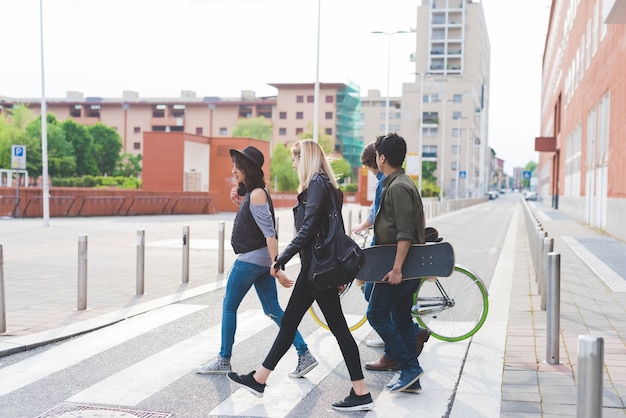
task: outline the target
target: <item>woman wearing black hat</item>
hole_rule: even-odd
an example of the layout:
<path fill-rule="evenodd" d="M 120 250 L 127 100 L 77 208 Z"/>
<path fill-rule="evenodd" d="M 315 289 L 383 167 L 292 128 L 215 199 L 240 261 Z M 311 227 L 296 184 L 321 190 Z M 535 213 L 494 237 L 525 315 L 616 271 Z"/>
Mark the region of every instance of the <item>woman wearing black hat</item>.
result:
<path fill-rule="evenodd" d="M 263 154 L 257 148 L 250 146 L 241 151 L 232 148 L 230 152 L 233 164 L 232 173 L 237 186 L 231 191 L 231 198 L 239 207 L 234 223 L 231 238 L 231 243 L 237 257 L 229 273 L 223 303 L 221 348 L 218 357 L 195 369 L 200 374 L 225 374 L 231 371 L 230 362 L 236 329 L 237 310 L 244 297 L 253 285 L 265 312 L 279 327 L 284 313 L 279 304 L 275 279 L 270 273 L 270 267 L 278 252 L 278 244 L 275 229 L 275 219 L 271 199 L 266 189 L 262 167 L 264 160 Z M 296 369 L 288 374 L 292 377 L 301 377 L 318 365 L 317 361 L 310 352 L 300 333 L 296 332 L 293 344 L 297 350 L 299 359 Z M 283 287 L 292 287 L 294 283 L 283 274 L 277 277 Z"/>

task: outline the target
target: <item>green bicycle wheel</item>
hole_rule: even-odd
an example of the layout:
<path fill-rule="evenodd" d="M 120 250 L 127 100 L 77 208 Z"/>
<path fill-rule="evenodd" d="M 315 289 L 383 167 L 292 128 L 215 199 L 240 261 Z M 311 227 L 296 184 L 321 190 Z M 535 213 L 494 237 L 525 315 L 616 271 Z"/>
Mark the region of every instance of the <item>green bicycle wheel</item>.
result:
<path fill-rule="evenodd" d="M 419 325 L 430 330 L 433 336 L 438 339 L 449 342 L 460 341 L 472 336 L 481 328 L 485 321 L 488 313 L 488 293 L 482 280 L 472 271 L 457 264 L 451 276 L 432 279 L 422 279 L 414 298 L 413 314 Z"/>

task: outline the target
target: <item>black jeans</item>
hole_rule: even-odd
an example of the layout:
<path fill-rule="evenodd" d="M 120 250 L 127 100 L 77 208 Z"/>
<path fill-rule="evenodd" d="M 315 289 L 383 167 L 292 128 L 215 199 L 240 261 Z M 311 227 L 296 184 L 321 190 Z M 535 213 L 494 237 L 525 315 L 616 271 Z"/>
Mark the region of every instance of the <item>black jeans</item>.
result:
<path fill-rule="evenodd" d="M 364 378 L 361 365 L 358 347 L 349 329 L 342 311 L 338 293 L 336 289 L 324 290 L 319 290 L 310 284 L 308 276 L 309 266 L 303 266 L 298 277 L 281 321 L 280 330 L 268 354 L 263 363 L 263 367 L 273 370 L 292 344 L 297 329 L 304 315 L 314 301 L 317 301 L 331 331 L 337 340 L 345 363 L 352 381 L 360 380 Z"/>

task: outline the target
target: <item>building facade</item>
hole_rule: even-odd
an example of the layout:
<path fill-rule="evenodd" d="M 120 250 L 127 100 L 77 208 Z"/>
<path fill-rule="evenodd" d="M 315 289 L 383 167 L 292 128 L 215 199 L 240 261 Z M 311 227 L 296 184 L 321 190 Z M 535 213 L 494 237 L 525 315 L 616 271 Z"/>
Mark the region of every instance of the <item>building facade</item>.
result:
<path fill-rule="evenodd" d="M 626 157 L 626 126 L 623 121 L 626 116 L 626 0 L 581 0 L 575 1 L 553 0 L 544 54 L 540 136 L 535 139 L 535 150 L 540 152 L 538 193 L 540 200 L 595 228 L 601 229 L 622 240 L 626 240 L 626 226 L 623 221 L 623 215 L 626 211 L 626 173 L 623 161 Z"/>
<path fill-rule="evenodd" d="M 411 58 L 415 61 L 415 81 L 403 84 L 401 109 L 402 117 L 402 132 L 408 144 L 409 155 L 415 155 L 424 162 L 436 162 L 435 176 L 444 196 L 454 198 L 484 195 L 490 185 L 489 167 L 491 154 L 488 144 L 487 122 L 489 105 L 488 93 L 490 60 L 490 47 L 482 5 L 466 0 L 436 0 L 427 2 L 418 7 L 416 32 L 416 49 Z M 414 166 L 419 168 L 419 161 Z"/>

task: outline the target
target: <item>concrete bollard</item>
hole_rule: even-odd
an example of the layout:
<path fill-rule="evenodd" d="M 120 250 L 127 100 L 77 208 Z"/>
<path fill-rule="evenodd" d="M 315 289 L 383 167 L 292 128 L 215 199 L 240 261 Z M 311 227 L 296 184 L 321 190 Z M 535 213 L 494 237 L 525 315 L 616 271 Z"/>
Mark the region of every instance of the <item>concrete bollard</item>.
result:
<path fill-rule="evenodd" d="M 546 359 L 547 363 L 552 365 L 559 364 L 560 322 L 560 254 L 551 252 L 547 254 L 547 270 L 546 289 L 545 293 L 547 297 Z"/>
<path fill-rule="evenodd" d="M 6 307 L 5 302 L 4 283 L 3 260 L 3 246 L 4 245 L 0 244 L 0 333 L 3 333 L 7 331 L 6 322 Z"/>
<path fill-rule="evenodd" d="M 540 309 L 544 311 L 546 310 L 546 283 L 548 275 L 548 254 L 553 251 L 554 242 L 553 238 L 546 237 L 543 241 L 542 246 L 542 268 L 540 273 L 539 284 L 538 289 L 541 296 L 540 301 Z"/>
<path fill-rule="evenodd" d="M 189 243 L 190 239 L 189 230 L 189 225 L 183 225 L 183 249 L 182 272 L 182 283 L 189 283 Z"/>
<path fill-rule="evenodd" d="M 144 295 L 145 271 L 145 230 L 137 230 L 137 253 L 136 276 L 136 295 Z"/>
<path fill-rule="evenodd" d="M 78 236 L 78 283 L 77 287 L 78 291 L 77 302 L 77 310 L 85 310 L 87 307 L 87 290 L 88 256 L 88 237 L 85 233 Z"/>
<path fill-rule="evenodd" d="M 578 371 L 576 380 L 577 382 L 577 403 L 576 414 L 577 418 L 602 417 L 603 370 L 603 353 L 604 343 L 603 338 L 589 335 L 580 335 L 578 341 Z"/>
<path fill-rule="evenodd" d="M 224 249 L 225 231 L 225 221 L 220 221 L 218 225 L 218 274 L 224 274 L 224 269 L 225 259 L 224 261 L 225 253 Z"/>

